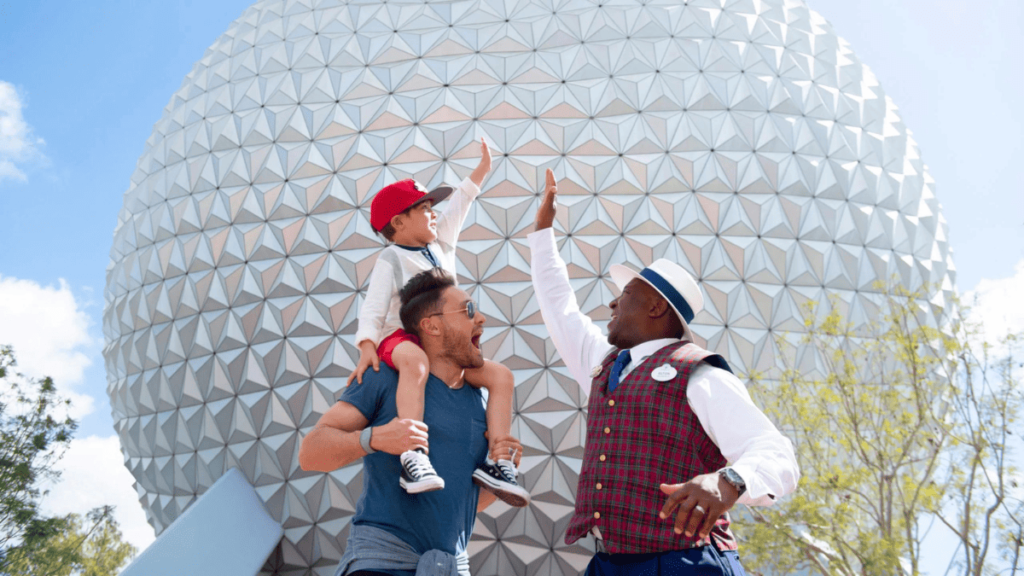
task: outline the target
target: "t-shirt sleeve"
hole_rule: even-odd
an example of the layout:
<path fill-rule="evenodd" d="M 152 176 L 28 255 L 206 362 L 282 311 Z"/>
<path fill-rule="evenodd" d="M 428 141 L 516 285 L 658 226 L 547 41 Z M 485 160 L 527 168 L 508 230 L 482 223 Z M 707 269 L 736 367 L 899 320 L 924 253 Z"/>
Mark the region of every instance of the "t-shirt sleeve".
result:
<path fill-rule="evenodd" d="M 365 373 L 362 384 L 354 383 L 346 387 L 337 400 L 346 402 L 358 409 L 372 425 L 376 417 L 380 412 L 386 384 L 373 376 L 377 375 L 370 370 Z"/>

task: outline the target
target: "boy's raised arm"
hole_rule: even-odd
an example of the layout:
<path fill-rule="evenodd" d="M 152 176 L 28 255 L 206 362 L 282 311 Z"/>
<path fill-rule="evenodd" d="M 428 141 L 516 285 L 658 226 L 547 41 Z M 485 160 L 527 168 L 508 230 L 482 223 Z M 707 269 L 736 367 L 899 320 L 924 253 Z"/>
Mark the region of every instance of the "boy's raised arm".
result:
<path fill-rule="evenodd" d="M 446 209 L 437 218 L 437 242 L 454 247 L 472 202 L 480 192 L 480 187 L 491 168 L 491 155 L 486 141 L 481 140 L 481 159 L 474 171 L 457 188 L 448 201 Z"/>

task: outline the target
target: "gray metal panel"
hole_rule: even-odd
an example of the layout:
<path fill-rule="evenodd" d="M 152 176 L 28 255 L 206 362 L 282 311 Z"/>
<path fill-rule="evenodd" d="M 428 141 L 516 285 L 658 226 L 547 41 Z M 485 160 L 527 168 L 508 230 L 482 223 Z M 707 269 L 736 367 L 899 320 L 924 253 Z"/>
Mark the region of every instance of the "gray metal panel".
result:
<path fill-rule="evenodd" d="M 138 557 L 122 572 L 120 576 L 255 576 L 282 537 L 283 530 L 280 524 L 269 515 L 260 498 L 239 470 L 232 467 L 186 510 Z"/>

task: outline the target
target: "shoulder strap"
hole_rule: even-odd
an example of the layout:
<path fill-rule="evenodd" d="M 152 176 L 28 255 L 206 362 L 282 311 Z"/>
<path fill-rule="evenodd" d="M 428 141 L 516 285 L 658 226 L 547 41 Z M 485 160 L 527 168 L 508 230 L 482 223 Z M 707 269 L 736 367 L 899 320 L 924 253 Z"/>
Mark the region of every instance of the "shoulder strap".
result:
<path fill-rule="evenodd" d="M 717 354 L 712 354 L 703 359 L 703 361 L 712 366 L 732 373 L 731 368 L 725 359 L 721 355 Z"/>
<path fill-rule="evenodd" d="M 716 353 L 711 352 L 698 346 L 692 342 L 685 342 L 683 347 L 691 347 L 691 349 L 695 349 L 700 356 L 703 356 L 700 361 L 704 362 L 713 367 L 721 369 L 732 373 L 732 369 L 727 362 L 724 357 Z"/>

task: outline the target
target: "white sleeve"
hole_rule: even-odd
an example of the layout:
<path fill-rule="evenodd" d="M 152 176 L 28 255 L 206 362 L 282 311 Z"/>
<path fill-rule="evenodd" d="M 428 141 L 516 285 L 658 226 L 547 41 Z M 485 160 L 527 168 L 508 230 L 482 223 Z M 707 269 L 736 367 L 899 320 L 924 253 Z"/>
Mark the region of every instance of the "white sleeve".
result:
<path fill-rule="evenodd" d="M 531 250 L 531 275 L 536 297 L 547 329 L 557 350 L 573 378 L 579 383 L 585 394 L 589 394 L 592 379 L 591 372 L 594 366 L 598 365 L 613 347 L 608 342 L 606 337 L 590 318 L 581 312 L 570 283 L 566 266 L 558 254 L 553 230 L 549 228 L 531 233 L 528 237 Z"/>
<path fill-rule="evenodd" d="M 452 248 L 456 245 L 458 237 L 473 201 L 482 191 L 467 177 L 462 181 L 449 198 L 445 209 L 437 218 L 437 242 Z"/>
<path fill-rule="evenodd" d="M 687 390 L 689 404 L 706 432 L 736 472 L 743 478 L 748 490 L 736 502 L 756 506 L 768 506 L 795 489 L 800 475 L 791 441 L 780 433 L 774 425 L 753 402 L 746 388 L 734 374 L 702 363 L 691 374 Z"/>
<path fill-rule="evenodd" d="M 359 311 L 358 324 L 355 340 L 356 346 L 368 339 L 378 346 L 383 336 L 382 332 L 392 300 L 395 296 L 398 289 L 395 285 L 395 275 L 391 264 L 378 257 L 371 273 L 369 284 Z"/>

